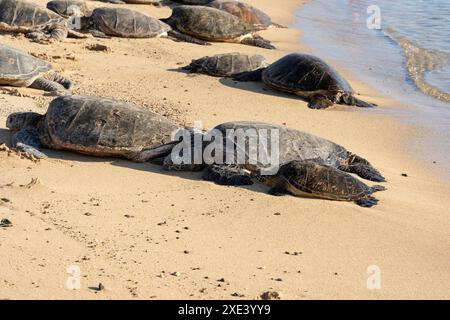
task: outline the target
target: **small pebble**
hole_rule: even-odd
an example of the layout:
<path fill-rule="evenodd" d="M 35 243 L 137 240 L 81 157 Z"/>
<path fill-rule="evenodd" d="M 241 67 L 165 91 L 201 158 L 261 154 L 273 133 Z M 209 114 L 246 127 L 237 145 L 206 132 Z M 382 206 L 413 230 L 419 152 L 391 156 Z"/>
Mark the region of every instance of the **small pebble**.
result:
<path fill-rule="evenodd" d="M 281 279 L 283 278 L 276 278 L 273 280 L 280 282 L 284 281 Z"/>
<path fill-rule="evenodd" d="M 281 293 L 276 291 L 266 291 L 260 295 L 260 298 L 263 300 L 280 300 L 281 298 Z"/>
<path fill-rule="evenodd" d="M 0 223 L 0 227 L 4 227 L 4 228 L 8 227 L 12 227 L 12 222 L 8 219 L 5 218 L 1 220 Z"/>

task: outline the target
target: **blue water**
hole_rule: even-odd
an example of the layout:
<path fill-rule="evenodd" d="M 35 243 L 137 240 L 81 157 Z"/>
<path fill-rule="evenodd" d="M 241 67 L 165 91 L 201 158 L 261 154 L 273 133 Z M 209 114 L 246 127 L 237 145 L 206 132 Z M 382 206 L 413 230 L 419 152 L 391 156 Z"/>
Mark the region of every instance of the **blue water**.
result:
<path fill-rule="evenodd" d="M 442 162 L 448 162 L 448 155 L 450 151 L 450 0 L 313 0 L 296 13 L 296 25 L 303 31 L 305 44 L 312 49 L 314 54 L 333 64 L 338 64 L 353 72 L 359 79 L 386 95 L 400 101 L 410 108 L 387 111 L 403 119 L 426 127 L 435 133 L 435 138 L 424 137 L 417 140 L 417 145 L 426 145 L 430 158 L 438 158 Z"/>

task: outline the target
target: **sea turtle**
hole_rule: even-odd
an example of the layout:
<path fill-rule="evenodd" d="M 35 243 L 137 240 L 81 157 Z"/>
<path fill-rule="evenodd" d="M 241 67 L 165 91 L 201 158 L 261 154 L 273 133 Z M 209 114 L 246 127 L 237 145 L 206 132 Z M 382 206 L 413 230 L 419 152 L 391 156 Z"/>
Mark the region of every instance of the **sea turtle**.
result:
<path fill-rule="evenodd" d="M 272 187 L 271 193 L 276 194 L 289 192 L 299 195 L 307 194 L 315 197 L 339 200 L 356 201 L 363 206 L 370 206 L 376 204 L 376 199 L 369 197 L 373 192 L 385 189 L 381 186 L 369 187 L 348 173 L 354 173 L 367 180 L 382 182 L 386 179 L 366 160 L 361 157 L 350 152 L 343 147 L 330 141 L 305 132 L 283 126 L 259 122 L 238 121 L 220 124 L 205 134 L 198 132 L 193 134 L 192 131 L 186 132 L 181 143 L 174 146 L 170 155 L 165 158 L 163 163 L 166 170 L 187 171 L 199 171 L 204 170 L 202 179 L 224 185 L 251 185 L 255 180 Z"/>
<path fill-rule="evenodd" d="M 255 71 L 241 74 L 236 76 L 234 80 L 243 81 L 257 81 L 261 80 L 268 86 L 278 90 L 295 94 L 303 98 L 309 102 L 308 107 L 315 109 L 321 109 L 329 107 L 335 103 L 339 104 L 354 105 L 358 107 L 373 107 L 374 105 L 361 100 L 355 97 L 353 89 L 347 81 L 339 75 L 337 71 L 321 59 L 311 55 L 294 53 L 283 57 L 266 68 L 262 68 Z"/>
<path fill-rule="evenodd" d="M 135 38 L 167 37 L 175 40 L 179 40 L 199 44 L 206 44 L 204 41 L 185 35 L 173 29 L 165 23 L 157 19 L 137 11 L 125 8 L 110 8 L 102 7 L 94 9 L 91 16 L 81 18 L 81 30 L 89 32 L 95 36 L 100 37 L 114 36 L 118 37 Z"/>
<path fill-rule="evenodd" d="M 6 45 L 0 44 L 0 85 L 7 85 L 19 87 L 29 87 L 42 90 L 62 93 L 72 89 L 73 85 L 72 81 L 52 70 L 52 64 L 14 48 Z"/>
<path fill-rule="evenodd" d="M 48 9 L 66 18 L 72 17 L 76 17 L 89 16 L 90 12 L 85 1 L 77 0 L 54 0 L 47 3 L 47 9 Z"/>
<path fill-rule="evenodd" d="M 31 112 L 15 113 L 8 116 L 6 125 L 13 132 L 12 145 L 17 150 L 39 158 L 44 158 L 45 154 L 40 151 L 41 147 L 59 150 L 66 150 L 96 156 L 122 157 L 130 160 L 142 162 L 168 154 L 173 147 L 170 142 L 172 132 L 178 129 L 177 125 L 166 118 L 150 111 L 142 109 L 133 104 L 94 96 L 63 96 L 55 99 L 50 103 L 47 113 L 43 115 Z"/>
<path fill-rule="evenodd" d="M 169 18 L 161 20 L 180 32 L 205 41 L 227 42 L 238 43 L 270 49 L 274 49 L 275 47 L 254 32 L 259 29 L 243 21 L 239 18 L 227 12 L 215 8 L 203 6 L 190 6 L 182 5 L 173 8 L 172 14 Z"/>
<path fill-rule="evenodd" d="M 260 55 L 250 55 L 239 53 L 229 53 L 225 54 L 220 54 L 212 56 L 208 56 L 198 59 L 192 61 L 190 65 L 183 67 L 182 70 L 188 71 L 194 73 L 205 73 L 213 76 L 226 77 L 235 75 L 244 72 L 252 71 L 267 66 L 265 58 Z"/>
<path fill-rule="evenodd" d="M 365 179 L 380 182 L 386 181 L 384 177 L 365 159 L 348 151 L 344 147 L 330 141 L 305 132 L 283 126 L 261 122 L 241 121 L 222 123 L 205 134 L 188 132 L 183 135 L 183 143 L 175 146 L 171 155 L 164 160 L 164 165 L 167 170 L 192 171 L 200 171 L 207 167 L 203 177 L 207 180 L 215 181 L 221 184 L 251 184 L 247 174 L 243 170 L 246 164 L 254 164 L 260 169 L 270 174 L 275 173 L 279 166 L 295 160 L 302 161 L 312 161 L 335 168 L 341 171 L 356 174 Z M 192 140 L 197 141 L 202 141 L 202 143 L 192 144 Z M 182 158 L 187 149 L 187 159 Z"/>
<path fill-rule="evenodd" d="M 353 201 L 357 204 L 363 207 L 371 207 L 377 204 L 378 200 L 371 195 L 375 192 L 386 190 L 385 187 L 377 185 L 373 186 L 368 186 L 356 178 L 349 174 L 331 166 L 325 165 L 312 161 L 302 161 L 294 160 L 281 166 L 276 175 L 261 175 L 257 170 L 251 173 L 252 177 L 257 181 L 270 187 L 269 194 L 278 196 L 288 194 L 303 197 L 310 197 L 341 201 Z"/>
<path fill-rule="evenodd" d="M 267 14 L 260 10 L 246 3 L 240 1 L 232 0 L 215 0 L 208 3 L 208 6 L 225 11 L 229 13 L 238 17 L 244 21 L 260 29 L 266 29 L 271 26 L 282 28 L 286 28 L 283 26 L 272 22 L 271 18 Z"/>
<path fill-rule="evenodd" d="M 41 41 L 47 39 L 52 39 L 60 41 L 64 40 L 69 35 L 75 37 L 82 38 L 83 36 L 68 27 L 68 21 L 63 17 L 50 10 L 43 8 L 36 4 L 23 0 L 0 0 L 0 31 L 16 33 L 24 33 L 30 38 L 35 41 Z"/>

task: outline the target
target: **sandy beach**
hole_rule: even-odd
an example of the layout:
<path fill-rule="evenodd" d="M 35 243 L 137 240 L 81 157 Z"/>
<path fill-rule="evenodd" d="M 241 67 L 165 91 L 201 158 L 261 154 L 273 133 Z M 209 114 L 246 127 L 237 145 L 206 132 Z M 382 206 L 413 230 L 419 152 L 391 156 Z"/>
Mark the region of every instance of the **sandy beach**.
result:
<path fill-rule="evenodd" d="M 246 0 L 271 15 L 275 22 L 291 27 L 287 29 L 272 28 L 258 33 L 273 42 L 278 50 L 267 50 L 238 44 L 215 43 L 208 47 L 162 39 L 72 39 L 46 45 L 33 43 L 23 36 L 0 34 L 0 42 L 27 51 L 51 62 L 55 68 L 71 78 L 76 83 L 75 94 L 97 95 L 133 102 L 188 126 L 200 120 L 207 129 L 223 122 L 237 120 L 255 120 L 285 125 L 329 139 L 366 158 L 384 174 L 388 191 L 377 194 L 380 204 L 368 210 L 351 203 L 268 195 L 265 187 L 226 187 L 203 181 L 200 173 L 173 173 L 152 164 L 139 164 L 119 159 L 89 157 L 68 152 L 46 151 L 50 158 L 36 162 L 21 158 L 4 147 L 0 149 L 0 219 L 8 218 L 14 227 L 0 229 L 0 299 L 256 299 L 265 291 L 278 291 L 284 299 L 450 299 L 450 190 L 448 182 L 439 175 L 442 164 L 433 162 L 410 145 L 413 138 L 428 135 L 422 129 L 407 125 L 387 115 L 389 110 L 404 108 L 401 103 L 381 95 L 358 80 L 347 70 L 335 65 L 362 98 L 380 105 L 377 109 L 365 110 L 344 106 L 334 106 L 324 111 L 307 109 L 307 103 L 293 96 L 274 91 L 259 83 L 243 83 L 202 75 L 188 75 L 175 69 L 203 56 L 230 52 L 259 53 L 272 62 L 291 52 L 311 52 L 302 43 L 302 32 L 293 27 L 294 12 L 308 1 L 292 0 Z M 30 110 L 43 113 L 53 98 L 33 89 L 1 87 L 0 92 L 0 144 L 10 145 L 11 136 L 4 124 L 10 112 Z M 125 6 L 159 18 L 169 17 L 171 8 L 140 5 Z M 66 285 L 70 266 L 78 266 L 81 272 L 81 289 L 69 290 Z M 368 290 L 368 266 L 377 266 L 381 272 L 381 289 Z M 108 52 L 90 51 L 87 46 L 101 43 L 109 48 Z M 88 1 L 90 8 L 113 5 L 95 1 Z M 100 282 L 106 287 L 100 293 L 94 289 Z M 35 1 L 45 6 L 46 1 Z"/>

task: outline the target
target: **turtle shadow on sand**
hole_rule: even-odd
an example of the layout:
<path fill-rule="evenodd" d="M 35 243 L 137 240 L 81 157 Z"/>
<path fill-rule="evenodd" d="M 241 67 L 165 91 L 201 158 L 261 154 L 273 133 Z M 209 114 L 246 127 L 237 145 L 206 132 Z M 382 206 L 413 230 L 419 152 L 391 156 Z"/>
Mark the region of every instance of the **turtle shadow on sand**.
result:
<path fill-rule="evenodd" d="M 307 100 L 300 98 L 302 97 L 296 96 L 291 94 L 278 91 L 272 89 L 260 82 L 241 82 L 234 80 L 231 78 L 220 78 L 219 81 L 222 84 L 228 87 L 241 90 L 277 97 L 285 98 L 287 99 L 307 102 Z"/>
<path fill-rule="evenodd" d="M 228 87 L 241 90 L 246 91 L 278 97 L 286 98 L 292 100 L 308 102 L 300 97 L 291 94 L 278 91 L 269 88 L 262 83 L 258 82 L 240 82 L 228 77 L 222 77 L 217 80 L 222 84 Z M 185 75 L 190 78 L 203 76 L 212 78 L 208 75 L 196 73 L 192 73 L 181 68 L 170 68 L 166 70 L 172 72 L 177 72 Z"/>
<path fill-rule="evenodd" d="M 128 169 L 136 170 L 158 174 L 162 174 L 170 176 L 178 176 L 187 179 L 197 181 L 204 181 L 201 177 L 201 173 L 195 172 L 177 172 L 164 170 L 162 166 L 157 164 L 146 162 L 148 163 L 138 163 L 124 159 L 108 157 L 97 157 L 75 153 L 63 150 L 56 150 L 44 149 L 48 159 L 52 160 L 71 161 L 83 163 L 103 163 L 106 165 L 111 165 Z M 11 141 L 13 134 L 7 129 L 0 129 L 0 145 L 4 144 L 10 148 L 12 148 Z"/>
<path fill-rule="evenodd" d="M 4 144 L 9 146 L 12 136 L 11 132 L 7 129 L 0 129 L 0 145 L 3 144 Z"/>
<path fill-rule="evenodd" d="M 142 163 L 133 162 L 126 159 L 107 157 L 98 157 L 81 154 L 63 150 L 52 150 L 46 149 L 47 160 L 41 160 L 44 161 L 53 160 L 86 163 L 96 163 L 105 165 L 105 167 L 110 165 L 122 168 L 126 170 L 136 170 L 140 171 L 144 174 L 150 173 L 172 177 L 176 177 L 201 183 L 206 187 L 213 185 L 220 187 L 228 187 L 237 188 L 234 190 L 244 189 L 249 191 L 266 195 L 269 197 L 273 197 L 268 187 L 260 183 L 254 183 L 250 185 L 223 185 L 215 183 L 211 181 L 205 181 L 202 172 L 176 171 L 170 171 L 165 169 L 162 165 L 150 162 Z M 12 135 L 7 129 L 0 129 L 0 144 L 5 144 L 10 148 Z M 318 198 L 310 197 L 289 197 L 289 201 L 295 201 L 296 198 L 301 202 L 320 199 Z"/>
<path fill-rule="evenodd" d="M 189 180 L 196 181 L 208 184 L 213 183 L 208 181 L 202 180 L 202 172 L 172 171 L 165 170 L 161 165 L 150 163 L 138 163 L 124 159 L 104 157 L 96 157 L 74 153 L 69 151 L 59 150 L 49 150 L 45 149 L 46 154 L 50 160 L 70 161 L 84 163 L 102 163 L 106 166 L 110 165 L 126 169 L 142 171 L 144 173 L 151 173 L 161 175 L 176 177 Z M 11 148 L 11 143 L 12 133 L 7 129 L 0 129 L 0 144 L 4 144 Z M 241 187 L 248 190 L 256 192 L 266 193 L 264 186 L 255 184 L 251 186 L 232 186 L 235 187 Z"/>
<path fill-rule="evenodd" d="M 106 166 L 110 165 L 131 170 L 138 170 L 144 173 L 149 173 L 168 176 L 177 177 L 184 179 L 195 181 L 209 185 L 214 183 L 206 181 L 202 178 L 202 172 L 172 171 L 165 170 L 161 165 L 150 163 L 138 163 L 124 159 L 103 157 L 96 157 L 74 153 L 69 151 L 63 151 L 49 150 L 45 150 L 47 157 L 52 160 L 69 161 L 84 163 L 102 163 Z M 11 143 L 12 133 L 7 129 L 0 129 L 0 144 L 4 144 L 11 148 Z M 267 187 L 259 184 L 252 185 L 232 186 L 233 187 L 246 189 L 250 191 L 267 194 Z M 301 200 L 308 200 L 306 197 Z"/>

